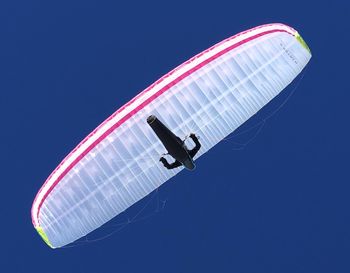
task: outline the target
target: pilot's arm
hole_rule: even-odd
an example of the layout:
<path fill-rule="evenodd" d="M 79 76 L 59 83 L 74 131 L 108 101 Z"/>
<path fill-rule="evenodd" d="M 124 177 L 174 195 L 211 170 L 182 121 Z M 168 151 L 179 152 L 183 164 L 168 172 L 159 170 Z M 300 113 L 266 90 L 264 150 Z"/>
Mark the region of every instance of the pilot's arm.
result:
<path fill-rule="evenodd" d="M 177 162 L 177 160 L 170 164 L 168 162 L 164 157 L 161 157 L 160 160 L 167 169 L 173 169 L 178 167 L 182 165 L 178 160 Z"/>
<path fill-rule="evenodd" d="M 192 150 L 188 151 L 188 152 L 192 159 L 195 156 L 200 149 L 201 147 L 201 145 L 199 141 L 197 136 L 195 134 L 191 133 L 189 137 L 190 137 L 195 144 L 196 145 Z"/>

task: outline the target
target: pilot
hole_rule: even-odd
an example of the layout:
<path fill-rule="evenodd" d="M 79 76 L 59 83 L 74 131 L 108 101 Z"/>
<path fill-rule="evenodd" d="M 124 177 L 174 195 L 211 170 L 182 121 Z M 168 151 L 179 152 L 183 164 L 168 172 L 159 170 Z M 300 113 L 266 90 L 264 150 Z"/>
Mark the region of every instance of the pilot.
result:
<path fill-rule="evenodd" d="M 197 153 L 201 147 L 201 145 L 199 141 L 197 136 L 195 134 L 191 133 L 189 136 L 195 144 L 196 145 L 193 149 L 189 150 L 184 142 L 184 140 L 182 145 L 183 147 L 187 152 L 194 166 L 192 169 L 196 168 L 193 162 L 193 158 Z M 168 162 L 164 157 L 161 157 L 160 160 L 167 169 L 173 169 L 183 165 L 182 163 L 177 160 L 170 164 Z M 186 165 L 191 165 L 187 163 Z M 190 167 L 189 169 L 191 169 Z"/>
<path fill-rule="evenodd" d="M 167 150 L 169 155 L 172 156 L 175 160 L 173 163 L 169 163 L 164 157 L 161 157 L 160 160 L 163 164 L 165 168 L 169 169 L 173 169 L 182 166 L 192 171 L 195 167 L 193 160 L 194 157 L 200 149 L 201 145 L 197 136 L 193 132 L 189 136 L 195 144 L 194 148 L 190 150 L 187 147 L 184 140 L 182 140 L 177 136 L 167 127 L 156 117 L 156 116 L 152 115 L 147 118 L 147 122 Z"/>

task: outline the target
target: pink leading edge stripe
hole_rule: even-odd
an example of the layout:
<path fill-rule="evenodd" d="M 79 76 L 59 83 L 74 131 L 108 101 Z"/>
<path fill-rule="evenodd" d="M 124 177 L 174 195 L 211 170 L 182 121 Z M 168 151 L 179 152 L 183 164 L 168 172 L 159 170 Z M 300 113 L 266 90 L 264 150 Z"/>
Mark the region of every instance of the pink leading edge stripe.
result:
<path fill-rule="evenodd" d="M 62 173 L 54 182 L 44 195 L 40 201 L 36 215 L 34 214 L 33 207 L 31 212 L 33 225 L 36 226 L 34 219 L 36 218 L 39 225 L 39 213 L 43 203 L 49 194 L 68 172 L 87 154 L 113 131 L 146 106 L 173 86 L 202 67 L 231 50 L 257 38 L 275 32 L 285 32 L 291 35 L 295 34 L 283 29 L 275 29 L 259 33 L 236 43 L 226 48 L 207 59 L 204 60 L 196 66 L 185 72 L 181 75 L 162 88 L 160 90 L 134 109 L 128 113 L 116 123 L 112 126 L 81 153 Z M 212 50 L 222 44 L 241 35 L 252 31 L 261 28 L 274 25 L 288 27 L 291 31 L 295 32 L 295 30 L 285 25 L 279 24 L 269 24 L 256 27 L 240 33 L 228 38 L 195 56 L 165 75 L 147 88 L 119 109 L 102 123 L 81 142 L 78 145 L 72 152 L 68 154 L 47 179 L 39 191 L 34 200 L 33 204 L 36 202 L 39 194 L 50 179 L 61 167 L 67 159 L 73 155 L 79 147 L 95 134 L 103 125 L 147 92 L 153 88 L 175 72 L 195 59 Z"/>

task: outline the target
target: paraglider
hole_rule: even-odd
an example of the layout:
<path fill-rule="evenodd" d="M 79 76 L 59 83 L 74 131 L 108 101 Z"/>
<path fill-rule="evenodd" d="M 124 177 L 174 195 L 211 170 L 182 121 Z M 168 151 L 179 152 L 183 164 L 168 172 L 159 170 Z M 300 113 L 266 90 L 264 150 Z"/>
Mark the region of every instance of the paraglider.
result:
<path fill-rule="evenodd" d="M 296 30 L 283 24 L 268 24 L 248 30 L 233 36 L 215 45 L 192 58 L 158 80 L 114 113 L 83 140 L 58 166 L 47 179 L 34 200 L 31 213 L 33 225 L 48 245 L 53 248 L 62 247 L 90 233 L 156 189 L 184 168 L 193 169 L 195 160 L 234 131 L 283 90 L 303 69 L 311 58 L 311 51 Z M 183 140 L 189 134 L 195 147 L 188 149 Z M 162 156 L 166 151 L 175 159 L 173 163 L 165 162 Z M 161 126 L 160 118 L 164 125 L 159 132 L 152 124 Z"/>

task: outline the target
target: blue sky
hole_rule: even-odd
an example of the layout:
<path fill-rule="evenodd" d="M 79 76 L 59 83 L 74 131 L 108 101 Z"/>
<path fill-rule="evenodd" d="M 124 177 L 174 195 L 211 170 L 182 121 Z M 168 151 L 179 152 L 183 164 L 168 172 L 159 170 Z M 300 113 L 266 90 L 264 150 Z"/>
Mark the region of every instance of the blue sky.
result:
<path fill-rule="evenodd" d="M 233 272 L 246 273 L 329 272 L 336 273 L 349 272 L 350 239 L 349 196 L 349 89 L 348 85 L 349 61 L 350 6 L 343 1 L 175 1 L 129 1 L 121 4 L 116 1 L 14 1 L 0 2 L 0 97 L 2 158 L 2 196 L 0 200 L 2 245 L 0 260 L 0 272 L 152 272 Z M 184 171 L 160 188 L 153 198 L 147 198 L 116 220 L 116 224 L 135 219 L 107 239 L 73 248 L 52 250 L 43 243 L 31 225 L 30 208 L 36 193 L 49 174 L 75 145 L 115 110 L 164 74 L 194 55 L 229 36 L 257 25 L 280 21 L 297 29 L 311 48 L 313 57 L 304 73 L 284 93 L 271 103 L 247 125 L 253 126 L 266 118 L 292 93 L 286 104 L 266 122 L 259 134 L 250 141 L 255 132 L 222 143 L 200 159 L 195 172 Z M 238 151 L 237 141 L 250 142 Z M 110 228 L 97 235 L 102 236 L 116 229 Z M 133 216 L 146 206 L 137 218 Z"/>

